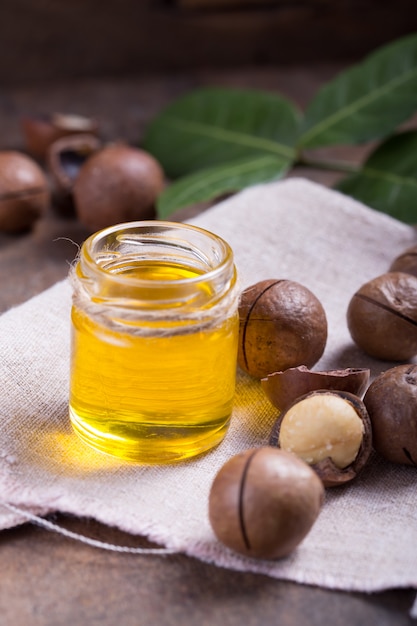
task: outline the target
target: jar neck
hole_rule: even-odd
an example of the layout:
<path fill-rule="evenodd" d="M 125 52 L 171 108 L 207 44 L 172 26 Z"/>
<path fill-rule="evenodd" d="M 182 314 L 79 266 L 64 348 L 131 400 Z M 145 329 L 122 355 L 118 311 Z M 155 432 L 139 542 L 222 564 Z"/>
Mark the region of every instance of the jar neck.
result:
<path fill-rule="evenodd" d="M 85 241 L 73 273 L 74 299 L 92 304 L 121 311 L 156 315 L 161 314 L 178 317 L 194 315 L 221 305 L 233 295 L 236 300 L 236 272 L 231 248 L 224 240 L 208 231 L 185 224 L 157 221 L 147 221 L 117 225 L 94 234 Z"/>

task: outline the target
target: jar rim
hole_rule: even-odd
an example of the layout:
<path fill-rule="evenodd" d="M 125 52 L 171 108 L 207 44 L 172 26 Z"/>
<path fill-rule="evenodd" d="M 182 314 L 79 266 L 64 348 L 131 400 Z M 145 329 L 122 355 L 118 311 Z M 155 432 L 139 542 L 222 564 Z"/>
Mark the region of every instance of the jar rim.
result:
<path fill-rule="evenodd" d="M 233 252 L 231 246 L 220 236 L 206 229 L 187 223 L 158 220 L 146 220 L 120 223 L 105 228 L 89 236 L 84 242 L 81 249 L 82 259 L 93 272 L 97 272 L 99 276 L 110 278 L 120 284 L 133 287 L 143 287 L 148 288 L 155 285 L 155 280 L 112 272 L 95 259 L 99 243 L 119 232 L 118 241 L 127 240 L 129 230 L 132 236 L 134 232 L 143 231 L 144 235 L 148 230 L 150 236 L 159 237 L 174 229 L 185 232 L 193 232 L 216 244 L 216 250 L 220 253 L 218 263 L 200 274 L 184 278 L 168 279 L 157 279 L 158 286 L 177 286 L 197 284 L 202 280 L 214 280 L 228 270 L 233 268 Z M 195 254 L 197 248 L 190 245 L 189 249 Z"/>

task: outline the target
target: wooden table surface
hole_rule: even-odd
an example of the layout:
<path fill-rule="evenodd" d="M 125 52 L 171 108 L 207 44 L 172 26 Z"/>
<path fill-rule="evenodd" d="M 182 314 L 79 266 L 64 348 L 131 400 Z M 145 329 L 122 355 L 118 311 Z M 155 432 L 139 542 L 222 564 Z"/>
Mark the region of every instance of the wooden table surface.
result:
<path fill-rule="evenodd" d="M 79 625 L 124 626 L 218 624 L 234 626 L 244 622 L 247 626 L 277 624 L 281 626 L 369 624 L 384 626 L 414 624 L 407 614 L 415 596 L 413 590 L 393 590 L 372 594 L 349 593 L 309 587 L 252 574 L 240 573 L 214 567 L 183 556 L 168 557 L 124 555 L 93 548 L 29 524 L 0 533 L 0 626 L 56 626 Z M 0 97 L 1 149 L 24 148 L 19 121 L 21 114 L 60 111 L 99 117 L 105 139 L 121 138 L 137 144 L 146 124 L 161 107 L 175 97 L 198 86 L 209 84 L 258 88 L 280 91 L 303 107 L 323 82 L 340 70 L 335 64 L 310 68 L 294 67 L 215 72 L 209 70 L 171 76 L 78 82 L 4 90 Z M 25 301 L 67 275 L 69 264 L 87 233 L 77 221 L 61 218 L 51 211 L 28 234 L 17 236 L 0 235 L 0 312 Z M 63 526 L 101 540 L 122 545 L 144 546 L 144 540 L 101 525 L 91 520 L 80 520 L 57 514 L 53 519 Z M 300 171 L 296 172 L 329 186 L 335 180 L 334 174 L 315 171 Z M 364 150 L 351 148 L 338 153 L 345 158 L 359 160 Z M 193 209 L 177 214 L 176 219 L 185 219 Z"/>

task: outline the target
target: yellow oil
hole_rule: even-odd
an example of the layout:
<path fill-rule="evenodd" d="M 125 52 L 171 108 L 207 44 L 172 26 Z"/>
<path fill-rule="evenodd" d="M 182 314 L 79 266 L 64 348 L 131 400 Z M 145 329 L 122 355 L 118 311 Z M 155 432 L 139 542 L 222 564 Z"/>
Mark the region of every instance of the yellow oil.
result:
<path fill-rule="evenodd" d="M 216 445 L 223 439 L 229 423 L 234 395 L 238 326 L 238 318 L 235 312 L 208 329 L 193 327 L 187 324 L 174 334 L 158 332 L 158 323 L 154 321 L 155 335 L 142 336 L 132 332 L 132 325 L 122 331 L 110 329 L 73 306 L 72 315 L 72 351 L 70 405 L 70 416 L 74 429 L 85 442 L 102 451 L 128 460 L 150 464 L 175 462 L 204 452 Z M 196 270 L 178 265 L 146 262 L 117 264 L 111 271 L 135 278 L 161 281 L 174 281 L 199 275 Z M 210 292 L 210 287 L 202 282 L 202 288 Z"/>

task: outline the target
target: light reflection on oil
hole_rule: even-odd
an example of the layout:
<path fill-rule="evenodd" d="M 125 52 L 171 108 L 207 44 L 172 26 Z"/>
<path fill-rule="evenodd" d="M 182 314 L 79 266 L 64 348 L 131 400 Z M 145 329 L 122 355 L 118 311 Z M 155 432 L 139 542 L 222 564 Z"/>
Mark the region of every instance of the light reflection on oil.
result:
<path fill-rule="evenodd" d="M 77 475 L 81 474 L 84 475 L 105 470 L 112 470 L 122 467 L 126 467 L 126 463 L 120 460 L 95 450 L 85 444 L 71 431 L 50 431 L 39 435 L 36 447 L 32 447 L 31 453 L 32 457 L 31 462 L 36 461 L 37 465 L 47 465 L 49 469 L 52 463 L 56 465 L 60 470 L 60 474 Z"/>

